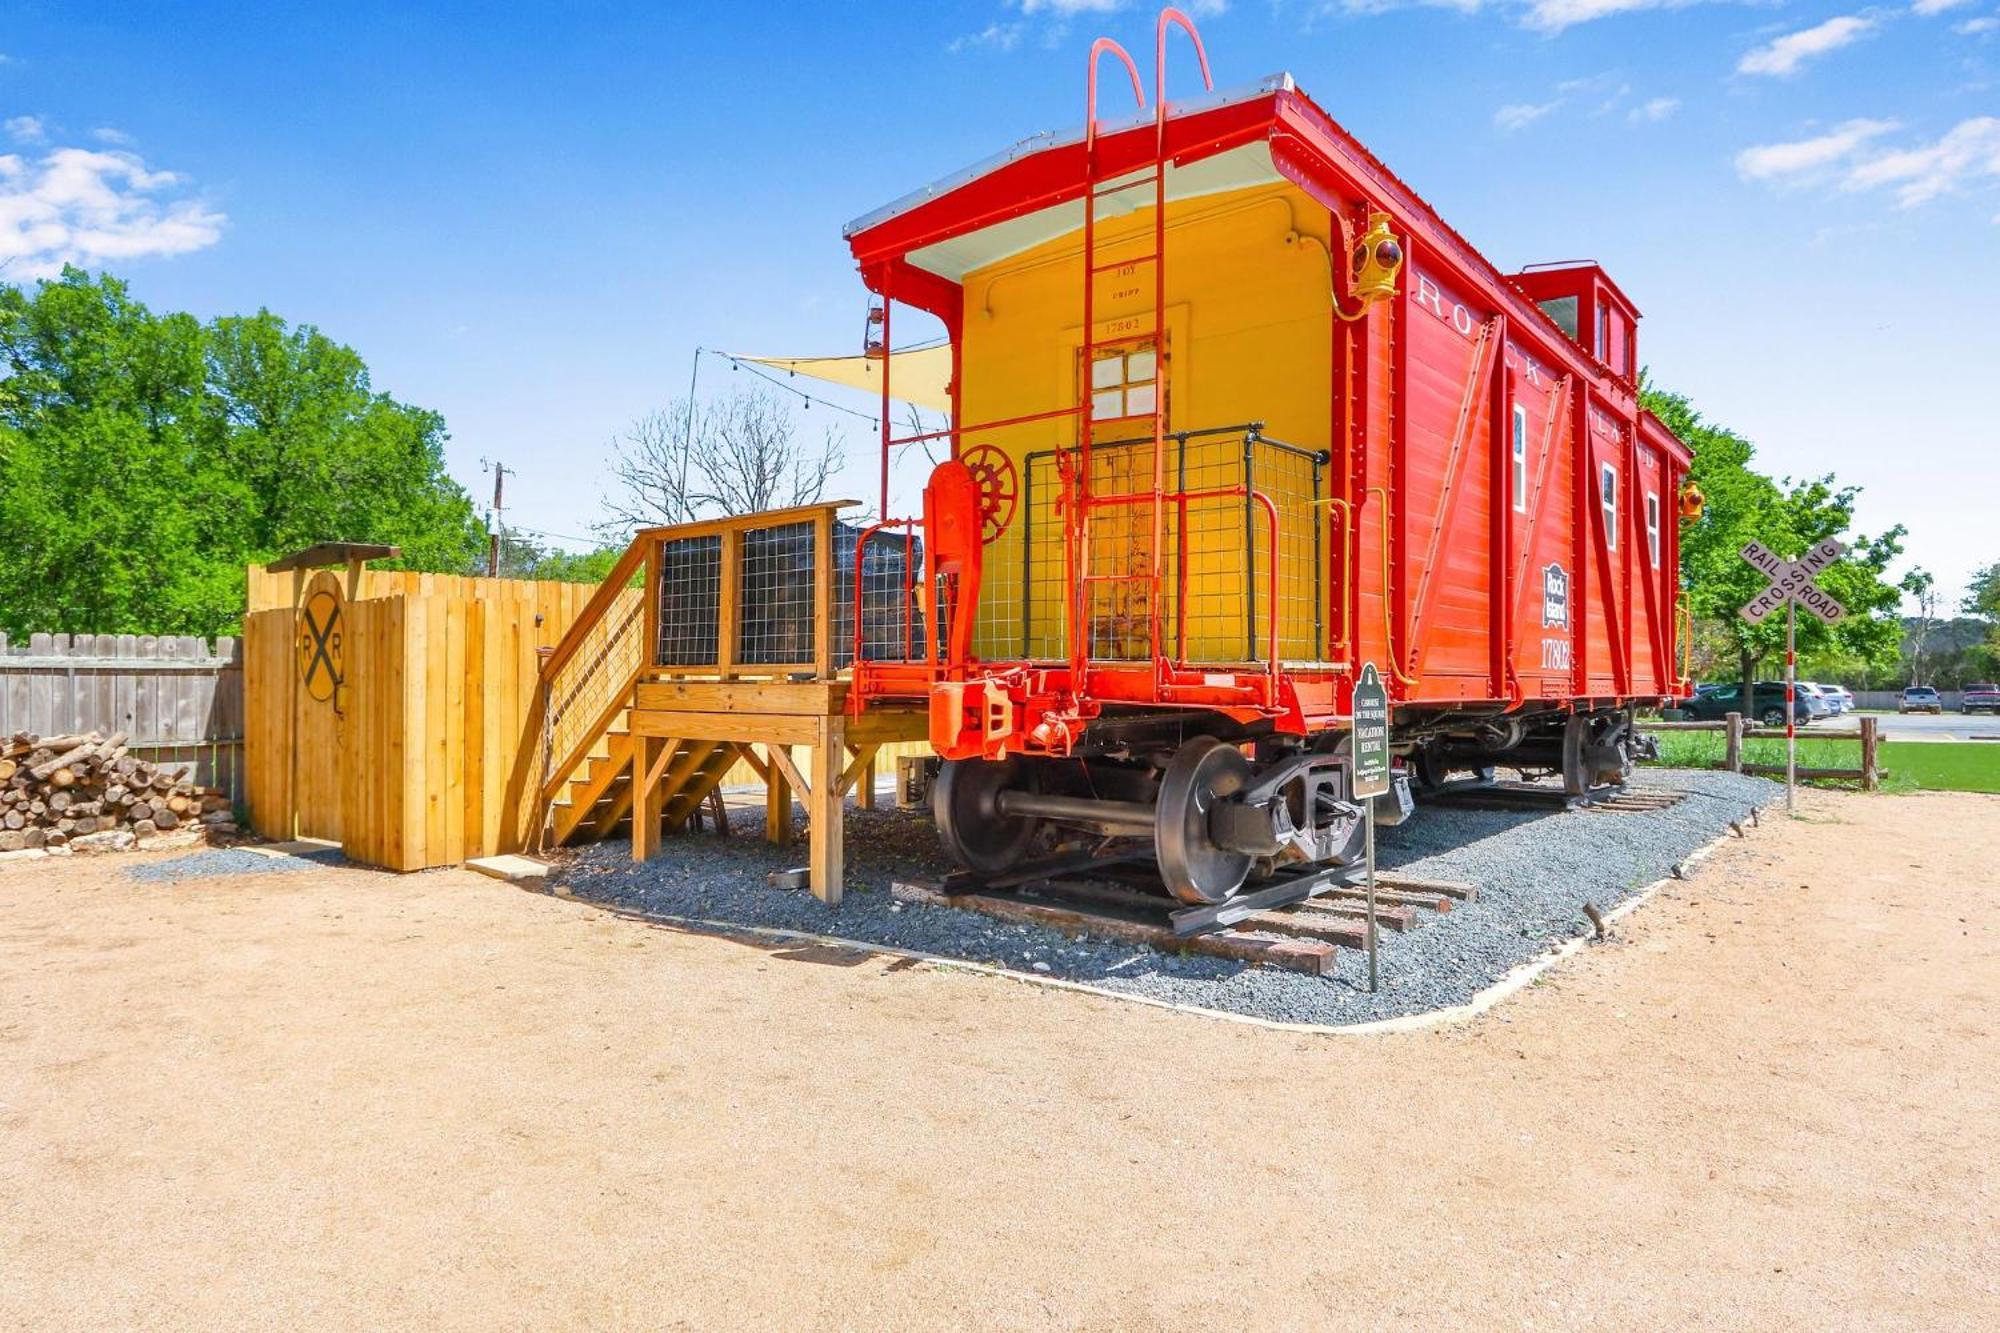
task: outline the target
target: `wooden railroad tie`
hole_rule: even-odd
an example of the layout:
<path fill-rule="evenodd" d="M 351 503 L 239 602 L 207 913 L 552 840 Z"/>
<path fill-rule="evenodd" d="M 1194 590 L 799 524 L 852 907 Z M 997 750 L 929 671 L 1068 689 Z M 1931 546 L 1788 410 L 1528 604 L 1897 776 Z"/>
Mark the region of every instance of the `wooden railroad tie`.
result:
<path fill-rule="evenodd" d="M 1066 878 L 1106 867 L 1052 858 L 1034 875 L 1010 874 L 988 884 L 959 871 L 938 884 L 901 882 L 895 886 L 899 898 L 927 905 L 979 912 L 1000 920 L 1049 927 L 1073 938 L 1090 936 L 1148 946 L 1165 953 L 1191 953 L 1265 965 L 1310 975 L 1332 975 L 1339 947 L 1366 947 L 1366 889 L 1344 883 L 1325 886 L 1303 902 L 1251 912 L 1225 926 L 1186 936 L 1175 931 L 1168 916 L 1173 905 L 1158 894 L 1100 880 Z M 1421 911 L 1443 913 L 1478 896 L 1475 885 L 1377 873 L 1376 920 L 1379 929 L 1402 933 L 1417 926 Z"/>

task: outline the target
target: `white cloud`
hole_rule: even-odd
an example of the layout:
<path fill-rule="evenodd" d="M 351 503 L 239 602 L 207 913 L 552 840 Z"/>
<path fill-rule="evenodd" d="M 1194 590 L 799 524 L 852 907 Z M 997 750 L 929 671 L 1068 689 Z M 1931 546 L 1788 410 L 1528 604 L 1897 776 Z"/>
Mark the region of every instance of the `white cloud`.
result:
<path fill-rule="evenodd" d="M 1064 17 L 1068 17 L 1083 13 L 1105 13 L 1114 11 L 1122 7 L 1124 0 L 1021 0 L 1020 9 L 1025 14 L 1050 13 Z"/>
<path fill-rule="evenodd" d="M 1843 187 L 1856 192 L 1893 186 L 1901 207 L 1911 208 L 1970 184 L 2000 180 L 2000 117 L 1983 116 L 1965 119 L 1933 143 L 1874 155 L 1854 166 L 1846 175 Z"/>
<path fill-rule="evenodd" d="M 1674 115 L 1681 106 L 1680 100 L 1673 97 L 1654 97 L 1628 113 L 1628 119 L 1635 123 L 1656 123 L 1664 121 Z"/>
<path fill-rule="evenodd" d="M 109 127 L 99 127 L 91 131 L 91 137 L 100 142 L 120 147 L 130 147 L 135 141 L 131 136 L 122 131 Z"/>
<path fill-rule="evenodd" d="M 2000 31 L 2000 17 L 1986 16 L 1964 21 L 1955 25 L 1953 31 L 1959 35 L 1976 36 Z"/>
<path fill-rule="evenodd" d="M 0 126 L 9 137 L 20 143 L 31 144 L 42 142 L 46 136 L 43 122 L 36 116 L 23 115 L 7 119 Z"/>
<path fill-rule="evenodd" d="M 1849 45 L 1871 32 L 1878 25 L 1872 17 L 1851 15 L 1834 17 L 1812 27 L 1782 36 L 1745 54 L 1736 66 L 1739 73 L 1787 76 L 1797 71 L 1806 61 Z"/>
<path fill-rule="evenodd" d="M 1969 3 L 1972 0 L 1912 0 L 1911 12 L 1923 16 L 1933 16 Z"/>
<path fill-rule="evenodd" d="M 1018 8 L 1025 16 L 1045 13 L 1064 18 L 1091 13 L 1100 14 L 1114 12 L 1127 7 L 1131 0 L 1019 0 Z M 1213 17 L 1228 11 L 1228 0 L 1189 0 L 1179 7 L 1195 18 Z"/>
<path fill-rule="evenodd" d="M 2000 117 L 1982 116 L 1965 119 L 1933 141 L 1897 148 L 1878 148 L 1877 140 L 1897 127 L 1890 121 L 1851 120 L 1824 135 L 1796 142 L 1762 146 L 1744 150 L 1735 160 L 1739 173 L 1746 179 L 1777 183 L 1837 182 L 1844 192 L 1893 191 L 1900 207 L 1912 208 L 1966 188 L 2000 184 Z"/>
<path fill-rule="evenodd" d="M 1739 174 L 1750 180 L 1781 182 L 1813 176 L 1853 156 L 1871 140 L 1896 128 L 1895 122 L 1855 118 L 1846 122 L 1826 134 L 1804 140 L 1751 147 L 1740 152 L 1734 161 Z"/>
<path fill-rule="evenodd" d="M 1018 45 L 1022 32 L 1022 25 L 1018 23 L 1003 24 L 993 23 L 978 33 L 968 34 L 955 39 L 948 44 L 947 50 L 953 54 L 980 49 L 990 49 L 1002 52 L 1010 52 Z"/>
<path fill-rule="evenodd" d="M 11 281 L 55 276 L 65 263 L 94 266 L 148 257 L 188 253 L 216 243 L 227 218 L 194 198 L 178 197 L 187 183 L 175 173 L 149 170 L 139 156 L 123 151 L 57 148 L 31 165 L 15 154 L 0 158 L 0 266 Z"/>
<path fill-rule="evenodd" d="M 1446 8 L 1469 14 L 1487 10 L 1506 10 L 1519 26 L 1551 35 L 1558 34 L 1570 27 L 1626 13 L 1679 8 L 1708 2 L 1708 0 L 1322 0 L 1318 12 L 1358 14 L 1376 14 L 1411 8 Z"/>
<path fill-rule="evenodd" d="M 1547 116 L 1561 105 L 1560 100 L 1537 104 L 1511 104 L 1500 107 L 1494 114 L 1494 124 L 1506 132 L 1516 132 Z"/>

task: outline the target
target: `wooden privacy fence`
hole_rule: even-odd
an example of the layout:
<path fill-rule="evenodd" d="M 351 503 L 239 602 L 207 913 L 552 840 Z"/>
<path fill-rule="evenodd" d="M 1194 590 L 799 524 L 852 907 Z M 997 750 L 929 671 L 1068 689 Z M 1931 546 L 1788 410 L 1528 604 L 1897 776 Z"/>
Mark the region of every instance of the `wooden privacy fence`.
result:
<path fill-rule="evenodd" d="M 537 821 L 542 718 L 537 698 L 540 652 L 554 646 L 596 590 L 593 585 L 476 578 L 371 570 L 354 557 L 343 568 L 251 567 L 244 643 L 247 794 L 254 828 L 269 837 L 315 837 L 338 841 L 351 859 L 403 871 L 448 864 L 532 845 Z"/>
<path fill-rule="evenodd" d="M 139 757 L 240 799 L 244 783 L 242 646 L 233 638 L 204 639 L 192 636 L 34 633 L 22 644 L 0 632 L 0 734 L 129 733 L 128 749 Z"/>
<path fill-rule="evenodd" d="M 1720 722 L 1679 722 L 1651 721 L 1639 723 L 1641 730 L 1656 732 L 1714 732 L 1724 736 L 1724 753 L 1719 766 L 1731 772 L 1784 777 L 1786 765 L 1749 763 L 1744 760 L 1743 742 L 1747 739 L 1785 739 L 1785 729 L 1749 726 L 1742 714 L 1731 712 Z M 1848 780 L 1859 782 L 1864 790 L 1876 791 L 1886 771 L 1879 766 L 1879 718 L 1862 715 L 1855 730 L 1798 731 L 1801 741 L 1847 741 L 1859 744 L 1859 766 L 1850 768 L 1800 766 L 1796 771 L 1799 779 Z"/>

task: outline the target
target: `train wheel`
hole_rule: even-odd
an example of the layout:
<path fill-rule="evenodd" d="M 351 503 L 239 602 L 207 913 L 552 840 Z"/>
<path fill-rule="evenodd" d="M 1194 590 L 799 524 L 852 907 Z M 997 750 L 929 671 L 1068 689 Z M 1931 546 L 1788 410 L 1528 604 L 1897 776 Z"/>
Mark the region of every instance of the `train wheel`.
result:
<path fill-rule="evenodd" d="M 1442 788 L 1450 775 L 1450 770 L 1443 760 L 1442 747 L 1435 744 L 1423 744 L 1412 753 L 1410 765 L 1419 787 L 1426 792 L 1435 792 Z"/>
<path fill-rule="evenodd" d="M 1563 776 L 1566 796 L 1581 797 L 1605 787 L 1624 787 L 1633 768 L 1631 714 L 1627 712 L 1591 713 L 1572 713 L 1566 721 L 1563 742 Z"/>
<path fill-rule="evenodd" d="M 1214 806 L 1243 788 L 1251 768 L 1239 749 L 1206 735 L 1189 742 L 1174 754 L 1161 780 L 1156 816 L 1156 856 L 1162 877 L 1172 896 L 1189 905 L 1208 905 L 1226 901 L 1244 884 L 1254 860 L 1251 856 L 1218 847 L 1210 834 L 1208 818 Z"/>
<path fill-rule="evenodd" d="M 1565 794 L 1571 798 L 1587 795 L 1592 785 L 1585 763 L 1584 752 L 1588 745 L 1591 732 L 1591 717 L 1584 713 L 1571 713 L 1565 722 L 1562 751 L 1562 766 Z"/>
<path fill-rule="evenodd" d="M 997 804 L 1000 793 L 1007 790 L 1033 790 L 1037 786 L 1033 769 L 1014 758 L 1001 761 L 959 760 L 943 762 L 932 790 L 933 814 L 942 840 L 957 862 L 980 874 L 999 874 L 1018 864 L 1034 844 L 1042 823 L 1037 817 L 1002 814 Z"/>

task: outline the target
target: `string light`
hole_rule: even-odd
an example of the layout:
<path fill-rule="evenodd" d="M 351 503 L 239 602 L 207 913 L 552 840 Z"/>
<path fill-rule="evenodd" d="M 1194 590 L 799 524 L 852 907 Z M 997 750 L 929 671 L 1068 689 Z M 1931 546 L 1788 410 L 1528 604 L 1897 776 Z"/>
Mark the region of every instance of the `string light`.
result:
<path fill-rule="evenodd" d="M 836 402 L 807 392 L 769 373 L 757 365 L 727 353 L 697 346 L 696 353 L 697 362 L 702 354 L 719 357 L 729 362 L 733 371 L 747 371 L 764 382 L 804 400 L 807 410 L 816 403 L 831 410 L 868 422 L 872 429 L 879 429 L 881 424 L 879 417 L 850 408 Z M 787 370 L 787 378 L 796 378 L 796 370 Z"/>

